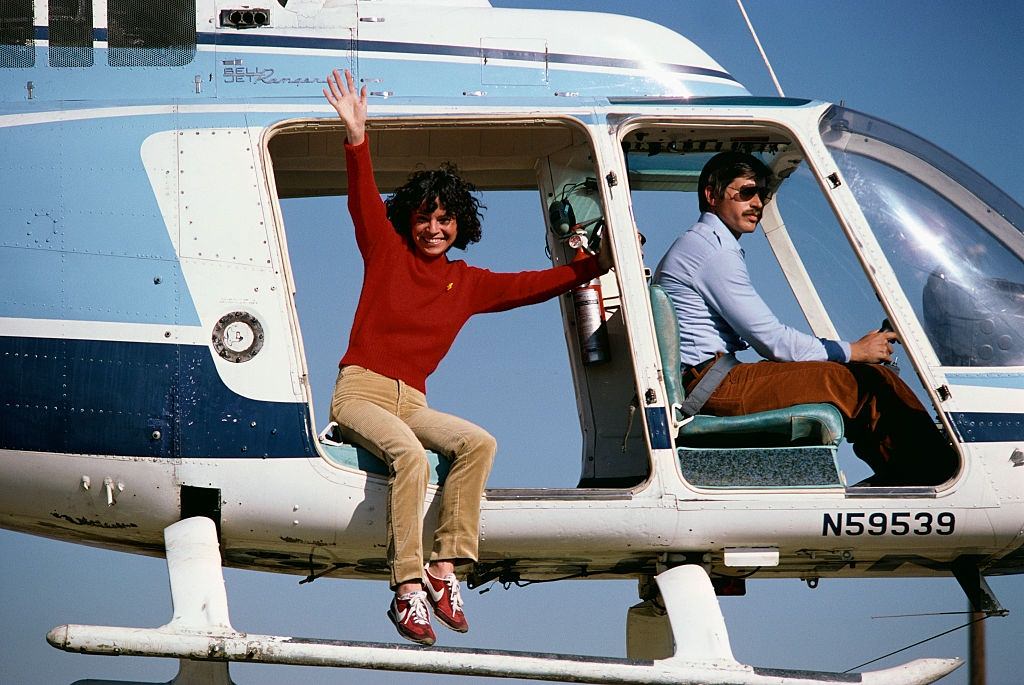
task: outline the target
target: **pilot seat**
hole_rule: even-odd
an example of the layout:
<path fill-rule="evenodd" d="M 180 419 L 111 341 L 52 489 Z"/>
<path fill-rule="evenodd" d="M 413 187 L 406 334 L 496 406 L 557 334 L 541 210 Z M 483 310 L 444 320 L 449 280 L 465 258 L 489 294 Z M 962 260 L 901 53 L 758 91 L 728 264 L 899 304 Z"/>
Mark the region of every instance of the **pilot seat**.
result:
<path fill-rule="evenodd" d="M 681 378 L 678 319 L 668 296 L 659 285 L 651 285 L 650 294 L 653 317 L 661 358 L 668 400 L 672 410 L 673 431 L 683 476 L 693 485 L 712 488 L 757 487 L 774 488 L 787 487 L 840 488 L 844 487 L 836 461 L 838 446 L 843 437 L 843 419 L 838 410 L 830 404 L 803 404 L 781 409 L 745 415 L 727 417 L 699 414 L 692 417 L 685 417 L 680 409 L 686 393 Z"/>

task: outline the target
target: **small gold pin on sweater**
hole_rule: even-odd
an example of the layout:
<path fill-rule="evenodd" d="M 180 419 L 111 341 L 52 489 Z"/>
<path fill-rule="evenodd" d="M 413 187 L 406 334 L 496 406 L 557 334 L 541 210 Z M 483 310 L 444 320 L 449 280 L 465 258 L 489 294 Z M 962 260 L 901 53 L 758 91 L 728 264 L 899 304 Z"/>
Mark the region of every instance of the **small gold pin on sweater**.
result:
<path fill-rule="evenodd" d="M 453 282 L 449 282 L 446 287 L 446 291 L 451 291 L 453 288 L 454 284 Z"/>

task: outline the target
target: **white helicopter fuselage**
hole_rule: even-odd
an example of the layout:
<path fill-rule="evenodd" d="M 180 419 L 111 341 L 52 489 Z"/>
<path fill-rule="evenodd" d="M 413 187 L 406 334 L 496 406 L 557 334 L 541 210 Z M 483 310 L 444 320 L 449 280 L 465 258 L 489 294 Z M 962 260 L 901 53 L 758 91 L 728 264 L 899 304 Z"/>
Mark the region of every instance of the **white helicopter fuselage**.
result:
<path fill-rule="evenodd" d="M 644 576 L 684 560 L 722 571 L 803 578 L 946 574 L 963 558 L 985 574 L 1024 573 L 1024 361 L 953 363 L 942 356 L 844 169 L 821 122 L 837 110 L 825 102 L 756 99 L 688 40 L 645 21 L 581 13 L 543 13 L 492 9 L 484 3 L 439 3 L 431 7 L 398 3 L 312 2 L 271 6 L 266 23 L 239 27 L 226 4 L 197 0 L 194 36 L 179 26 L 169 47 L 135 48 L 107 20 L 121 16 L 119 2 L 93 2 L 94 48 L 55 45 L 56 28 L 32 45 L 32 64 L 0 69 L 5 96 L 0 106 L 0 137 L 7 160 L 0 171 L 3 222 L 0 375 L 7 389 L 0 411 L 0 527 L 127 552 L 163 555 L 163 529 L 190 514 L 215 518 L 226 566 L 297 574 L 385 578 L 386 471 L 363 452 L 318 438 L 280 198 L 343 193 L 342 129 L 320 92 L 329 69 L 350 67 L 371 92 L 371 138 L 380 187 L 417 165 L 453 158 L 484 189 L 537 188 L 545 205 L 571 182 L 588 191 L 573 199 L 579 218 L 604 216 L 617 268 L 601 279 L 614 362 L 588 366 L 579 355 L 571 296 L 560 299 L 584 440 L 580 488 L 491 489 L 483 506 L 477 580 Z M 686 136 L 698 161 L 724 139 L 750 146 L 818 181 L 844 238 L 903 340 L 914 370 L 961 458 L 959 474 L 938 488 L 852 488 L 839 473 L 807 475 L 808 465 L 834 464 L 835 445 L 689 448 L 675 442 L 685 423 L 672 408 L 629 191 L 645 181 L 628 146 L 649 146 L 661 134 L 665 151 Z M 798 254 L 781 240 L 772 243 L 816 335 L 836 330 Z M 958 187 L 946 193 L 967 215 L 982 216 L 987 201 Z M 992 229 L 1021 258 L 1020 226 L 1007 219 Z M 582 36 L 605 33 L 613 21 L 622 40 L 595 50 Z M 755 460 L 733 481 L 721 473 L 735 456 Z M 684 164 L 668 187 L 692 191 L 693 169 Z M 427 531 L 436 512 L 437 480 L 428 492 Z M 573 255 L 549 235 L 553 263 Z M 47 3 L 37 1 L 33 26 L 45 24 Z M 687 469 L 691 457 L 706 463 L 704 479 Z M 774 480 L 756 472 L 768 463 L 783 473 Z M 1019 341 L 1007 336 L 1006 355 L 1020 355 Z M 555 24 L 576 29 L 546 33 Z"/>

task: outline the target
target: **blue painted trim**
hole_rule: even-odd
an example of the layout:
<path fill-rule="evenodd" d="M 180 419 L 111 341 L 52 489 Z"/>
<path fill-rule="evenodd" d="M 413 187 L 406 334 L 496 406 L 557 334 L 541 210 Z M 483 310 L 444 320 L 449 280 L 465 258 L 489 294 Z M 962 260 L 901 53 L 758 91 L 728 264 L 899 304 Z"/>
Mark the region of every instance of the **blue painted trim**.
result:
<path fill-rule="evenodd" d="M 0 449 L 48 452 L 172 458 L 264 458 L 309 457 L 315 455 L 306 405 L 299 403 L 257 401 L 238 395 L 225 385 L 218 374 L 210 349 L 204 346 L 34 338 L 0 337 Z"/>
<path fill-rule="evenodd" d="M 665 408 L 663 406 L 645 407 L 645 409 L 650 440 L 652 449 L 667 449 L 672 447 L 672 442 L 667 421 Z"/>
<path fill-rule="evenodd" d="M 739 83 L 732 75 L 724 71 L 688 65 L 667 63 L 651 64 L 643 61 L 559 53 L 550 53 L 478 47 L 391 41 L 371 41 L 352 38 L 331 38 L 259 34 L 253 31 L 232 32 L 197 32 L 197 44 L 248 47 L 295 48 L 308 49 L 337 50 L 355 49 L 361 52 L 379 52 L 397 54 L 416 54 L 479 58 L 634 69 L 646 71 L 653 69 L 671 72 L 713 77 Z M 93 30 L 94 41 L 106 42 L 108 38 L 107 29 L 99 28 Z M 48 40 L 48 26 L 36 26 L 35 31 L 36 40 Z"/>
<path fill-rule="evenodd" d="M 786 97 L 771 97 L 744 95 L 699 96 L 686 97 L 678 96 L 612 96 L 608 98 L 609 103 L 616 105 L 650 105 L 654 106 L 671 105 L 701 105 L 735 107 L 802 107 L 815 101 L 809 99 Z"/>
<path fill-rule="evenodd" d="M 952 385 L 1024 390 L 1024 374 L 999 373 L 977 374 L 951 373 L 946 376 L 948 382 Z"/>
<path fill-rule="evenodd" d="M 953 412 L 948 414 L 949 419 L 959 433 L 963 442 L 1005 442 L 1018 441 L 1024 438 L 1024 413 L 959 412 Z"/>
<path fill-rule="evenodd" d="M 337 50 L 356 48 L 359 53 L 374 52 L 397 54 L 418 54 L 534 62 L 608 67 L 647 70 L 655 69 L 673 72 L 714 77 L 739 83 L 727 72 L 688 65 L 664 63 L 653 65 L 643 61 L 557 53 L 550 53 L 490 48 L 391 41 L 376 41 L 293 36 L 263 35 L 246 32 L 233 33 L 199 33 L 199 42 L 205 44 L 214 43 L 218 45 Z"/>

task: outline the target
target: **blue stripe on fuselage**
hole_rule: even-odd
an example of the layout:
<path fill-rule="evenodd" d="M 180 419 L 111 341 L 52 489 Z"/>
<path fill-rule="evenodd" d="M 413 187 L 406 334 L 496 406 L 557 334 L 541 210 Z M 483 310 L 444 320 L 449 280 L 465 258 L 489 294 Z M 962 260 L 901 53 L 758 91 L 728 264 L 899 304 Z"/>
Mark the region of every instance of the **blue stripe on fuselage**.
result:
<path fill-rule="evenodd" d="M 521 61 L 543 64 L 563 64 L 592 66 L 639 70 L 657 70 L 667 72 L 712 77 L 738 83 L 730 74 L 724 71 L 689 65 L 660 63 L 656 64 L 634 60 L 594 56 L 487 48 L 476 46 L 445 45 L 407 42 L 358 40 L 356 45 L 360 53 L 373 52 L 391 54 L 466 57 L 477 59 Z M 200 42 L 229 46 L 246 46 L 339 50 L 352 49 L 352 40 L 314 37 L 263 35 L 243 33 L 200 34 Z"/>
<path fill-rule="evenodd" d="M 1024 413 L 966 412 L 950 412 L 948 416 L 959 434 L 963 442 L 1011 442 L 1021 440 L 1024 435 Z"/>
<path fill-rule="evenodd" d="M 34 68 L 0 71 L 0 85 L 6 85 L 11 101 L 21 101 L 27 79 L 34 84 L 31 97 L 49 100 L 114 100 L 129 92 L 141 97 L 195 101 L 227 96 L 252 98 L 320 96 L 326 74 L 330 69 L 347 67 L 380 83 L 379 90 L 402 96 L 438 96 L 459 97 L 484 91 L 490 96 L 538 96 L 570 93 L 587 96 L 673 94 L 680 97 L 749 95 L 746 89 L 724 70 L 702 66 L 599 56 L 485 48 L 477 46 L 388 41 L 358 41 L 345 37 L 277 36 L 260 31 L 201 32 L 197 37 L 200 47 L 189 64 L 178 66 L 126 67 L 109 65 L 106 30 L 95 30 L 96 45 L 93 66 L 77 68 L 50 68 L 47 45 L 36 45 Z M 42 39 L 48 32 L 41 26 L 37 32 Z M 159 63 L 160 53 L 150 56 Z"/>
<path fill-rule="evenodd" d="M 0 337 L 0 385 L 5 391 L 0 407 L 0 449 L 45 452 L 176 458 L 228 457 L 243 458 L 307 457 L 314 455 L 305 404 L 251 400 L 232 392 L 221 380 L 208 347 L 103 341 Z"/>
<path fill-rule="evenodd" d="M 397 41 L 376 41 L 341 38 L 263 34 L 247 31 L 201 32 L 197 34 L 197 44 L 248 47 L 260 47 L 346 51 L 356 49 L 360 52 L 466 57 L 493 60 L 525 61 L 546 64 L 562 64 L 659 71 L 712 77 L 738 83 L 732 75 L 724 71 L 689 65 L 666 63 L 653 64 L 636 60 L 585 55 L 488 48 L 477 46 L 446 45 Z M 108 31 L 102 27 L 93 30 L 93 41 L 108 42 Z M 35 26 L 36 40 L 49 40 L 49 31 L 47 26 Z"/>

